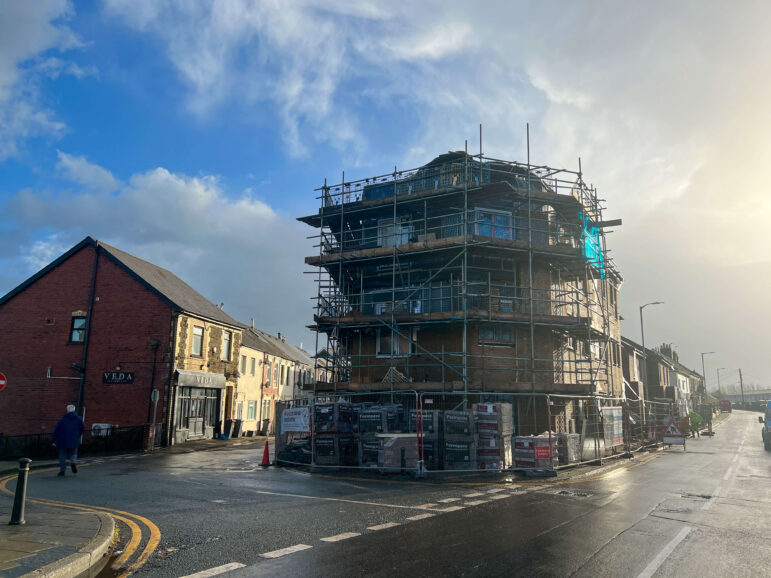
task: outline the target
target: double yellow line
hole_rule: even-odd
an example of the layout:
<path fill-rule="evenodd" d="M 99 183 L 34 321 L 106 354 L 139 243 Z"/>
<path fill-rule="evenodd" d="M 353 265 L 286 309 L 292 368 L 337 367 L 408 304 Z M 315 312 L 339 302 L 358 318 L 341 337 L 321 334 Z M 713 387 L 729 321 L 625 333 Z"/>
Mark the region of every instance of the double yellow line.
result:
<path fill-rule="evenodd" d="M 131 533 L 130 537 L 122 553 L 112 564 L 112 570 L 121 571 L 119 578 L 128 577 L 144 565 L 156 549 L 160 541 L 161 533 L 157 526 L 150 520 L 142 516 L 120 510 L 90 505 L 56 501 L 40 498 L 34 498 L 27 501 L 45 505 L 89 512 L 104 512 L 127 526 Z M 16 473 L 0 479 L 0 492 L 13 496 L 13 492 L 7 488 L 8 483 L 17 478 Z M 147 540 L 145 546 L 137 557 L 128 565 L 129 561 L 139 549 L 145 533 L 146 528 Z M 55 471 L 56 467 L 38 470 L 33 470 L 29 474 Z"/>

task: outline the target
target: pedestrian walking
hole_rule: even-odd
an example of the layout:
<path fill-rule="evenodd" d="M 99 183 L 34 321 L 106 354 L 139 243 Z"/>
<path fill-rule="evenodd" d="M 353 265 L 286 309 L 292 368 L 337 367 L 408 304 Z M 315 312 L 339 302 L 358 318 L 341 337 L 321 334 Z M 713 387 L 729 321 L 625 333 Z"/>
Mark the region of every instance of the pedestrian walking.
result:
<path fill-rule="evenodd" d="M 75 413 L 76 409 L 74 405 L 67 405 L 66 410 L 66 414 L 60 419 L 55 428 L 53 435 L 54 443 L 58 449 L 59 455 L 60 470 L 57 476 L 64 476 L 68 459 L 69 459 L 71 468 L 73 474 L 77 474 L 77 451 L 85 428 L 83 420 Z"/>

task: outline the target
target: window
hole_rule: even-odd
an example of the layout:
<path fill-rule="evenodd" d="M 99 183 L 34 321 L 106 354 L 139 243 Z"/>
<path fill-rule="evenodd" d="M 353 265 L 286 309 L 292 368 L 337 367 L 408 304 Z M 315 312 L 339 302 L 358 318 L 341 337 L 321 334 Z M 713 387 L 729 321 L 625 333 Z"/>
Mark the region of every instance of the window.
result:
<path fill-rule="evenodd" d="M 231 348 L 232 332 L 228 331 L 223 331 L 223 339 L 222 354 L 221 359 L 225 361 L 229 361 L 230 359 Z"/>
<path fill-rule="evenodd" d="M 512 332 L 510 327 L 503 325 L 481 325 L 479 331 L 479 341 L 497 344 L 513 344 Z"/>
<path fill-rule="evenodd" d="M 238 402 L 237 405 L 236 419 L 241 420 L 243 419 L 243 402 Z"/>
<path fill-rule="evenodd" d="M 72 343 L 84 343 L 85 339 L 86 323 L 86 317 L 82 316 L 72 316 L 71 326 L 70 341 Z"/>
<path fill-rule="evenodd" d="M 248 403 L 247 414 L 247 420 L 254 420 L 256 419 L 256 415 L 257 403 L 256 401 L 249 401 Z"/>
<path fill-rule="evenodd" d="M 476 224 L 475 229 L 477 235 L 501 239 L 512 239 L 512 222 L 511 213 L 503 211 L 498 211 L 487 209 L 476 209 Z"/>
<path fill-rule="evenodd" d="M 256 360 L 255 358 L 251 358 L 250 361 L 250 375 L 253 376 L 255 375 L 256 364 Z"/>
<path fill-rule="evenodd" d="M 246 373 L 246 367 L 247 359 L 245 355 L 241 355 L 241 367 L 240 371 L 241 375 L 245 375 Z"/>
<path fill-rule="evenodd" d="M 270 408 L 271 403 L 270 400 L 263 400 L 262 411 L 262 419 L 265 420 L 269 420 L 271 416 L 271 406 Z"/>
<path fill-rule="evenodd" d="M 274 384 L 277 384 L 278 382 L 279 362 L 276 362 L 273 369 L 273 380 Z"/>
<path fill-rule="evenodd" d="M 408 242 L 410 237 L 414 231 L 414 226 L 406 222 L 401 222 L 397 217 L 397 226 L 394 227 L 394 219 L 383 219 L 378 222 L 378 246 L 383 247 L 393 246 L 403 244 Z"/>
<path fill-rule="evenodd" d="M 411 340 L 394 333 L 389 329 L 382 328 L 377 330 L 376 348 L 378 357 L 404 356 L 411 355 L 415 355 L 417 352 L 416 341 L 417 343 L 417 329 L 413 328 L 411 332 Z"/>
<path fill-rule="evenodd" d="M 202 356 L 203 342 L 204 328 L 200 326 L 194 326 L 193 329 L 192 352 L 192 355 L 197 356 Z"/>

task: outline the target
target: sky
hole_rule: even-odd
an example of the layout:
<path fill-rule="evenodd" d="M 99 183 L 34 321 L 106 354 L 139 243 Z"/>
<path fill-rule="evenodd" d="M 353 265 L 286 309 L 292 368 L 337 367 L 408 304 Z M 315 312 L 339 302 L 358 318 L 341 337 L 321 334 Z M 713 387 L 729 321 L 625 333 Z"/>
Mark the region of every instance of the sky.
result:
<path fill-rule="evenodd" d="M 672 342 L 684 364 L 701 371 L 701 352 L 716 351 L 705 358 L 708 387 L 716 388 L 718 367 L 723 385 L 736 384 L 741 366 L 746 384 L 771 385 L 768 373 L 771 271 L 769 224 L 771 203 L 766 164 L 771 156 L 771 3 L 698 1 L 621 3 L 612 1 L 560 2 L 354 2 L 295 0 L 110 0 L 91 2 L 0 0 L 0 295 L 8 291 L 88 235 L 168 268 L 234 317 L 313 349 L 312 300 L 315 289 L 302 257 L 313 253 L 312 231 L 295 218 L 318 211 L 315 188 L 345 172 L 347 180 L 416 167 L 449 150 L 477 149 L 480 123 L 486 155 L 525 162 L 525 126 L 530 123 L 532 162 L 576 170 L 580 156 L 584 175 L 606 201 L 605 217 L 624 220 L 608 237 L 608 247 L 625 280 L 620 295 L 623 335 L 640 341 L 639 305 L 655 300 L 665 304 L 645 308 L 646 346 Z"/>

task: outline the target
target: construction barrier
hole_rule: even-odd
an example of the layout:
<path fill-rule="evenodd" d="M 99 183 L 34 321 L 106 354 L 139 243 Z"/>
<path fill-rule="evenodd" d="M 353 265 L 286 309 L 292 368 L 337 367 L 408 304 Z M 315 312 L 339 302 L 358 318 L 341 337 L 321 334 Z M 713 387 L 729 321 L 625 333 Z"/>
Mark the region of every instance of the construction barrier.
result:
<path fill-rule="evenodd" d="M 408 390 L 395 392 L 342 393 L 319 395 L 307 399 L 277 404 L 276 461 L 281 464 L 310 466 L 315 469 L 372 469 L 382 472 L 407 472 L 419 475 L 443 472 L 497 471 L 530 471 L 553 472 L 561 468 L 626 455 L 652 444 L 660 443 L 663 431 L 677 411 L 671 402 L 646 402 L 596 396 L 552 395 L 539 393 L 421 392 Z"/>

